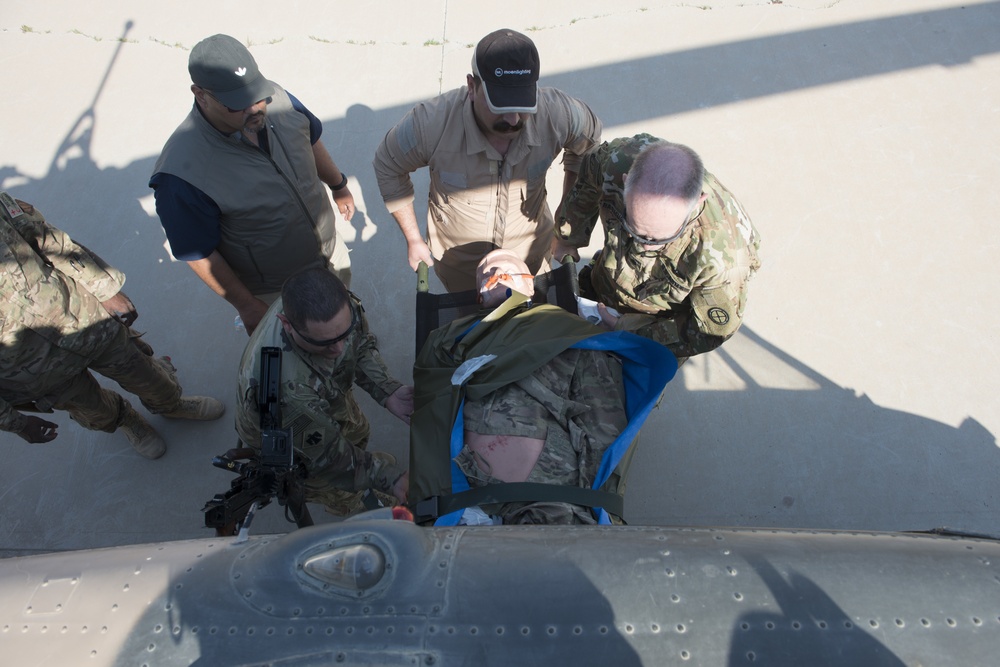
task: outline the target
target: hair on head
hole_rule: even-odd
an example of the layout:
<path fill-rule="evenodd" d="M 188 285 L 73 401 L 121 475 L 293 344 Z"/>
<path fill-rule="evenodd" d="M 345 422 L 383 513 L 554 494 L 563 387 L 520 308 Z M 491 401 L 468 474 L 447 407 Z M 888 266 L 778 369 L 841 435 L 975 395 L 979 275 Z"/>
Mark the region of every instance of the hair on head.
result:
<path fill-rule="evenodd" d="M 625 185 L 625 196 L 628 200 L 632 194 L 645 194 L 678 197 L 692 203 L 701 196 L 704 176 L 704 167 L 701 159 L 696 152 L 687 146 L 666 141 L 661 141 L 649 145 L 635 159 L 628 173 Z"/>
<path fill-rule="evenodd" d="M 286 280 L 282 288 L 282 297 L 284 314 L 294 328 L 305 328 L 308 321 L 327 322 L 339 313 L 349 302 L 349 293 L 346 287 L 338 277 L 326 269 L 316 268 L 305 270 L 295 274 Z"/>

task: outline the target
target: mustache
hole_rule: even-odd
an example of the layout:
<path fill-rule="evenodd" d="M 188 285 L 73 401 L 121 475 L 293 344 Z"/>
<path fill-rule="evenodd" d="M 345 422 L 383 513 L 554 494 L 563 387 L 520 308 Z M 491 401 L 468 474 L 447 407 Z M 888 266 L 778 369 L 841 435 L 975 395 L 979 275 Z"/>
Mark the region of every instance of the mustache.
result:
<path fill-rule="evenodd" d="M 499 120 L 493 124 L 492 129 L 497 132 L 502 133 L 514 133 L 523 129 L 525 121 L 521 120 L 516 124 L 512 125 L 503 120 Z"/>

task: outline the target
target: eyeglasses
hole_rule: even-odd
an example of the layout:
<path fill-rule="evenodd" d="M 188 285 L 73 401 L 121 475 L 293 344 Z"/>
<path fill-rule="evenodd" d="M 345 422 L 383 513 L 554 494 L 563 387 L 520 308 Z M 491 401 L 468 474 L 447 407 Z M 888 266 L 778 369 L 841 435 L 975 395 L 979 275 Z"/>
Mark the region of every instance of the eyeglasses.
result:
<path fill-rule="evenodd" d="M 609 204 L 605 204 L 609 209 L 614 218 L 617 218 L 622 229 L 637 243 L 644 246 L 654 246 L 658 247 L 666 245 L 679 238 L 686 230 L 686 228 L 691 219 L 698 202 L 695 202 L 689 210 L 684 222 L 676 233 L 665 239 L 654 239 L 643 236 L 634 231 L 629 223 L 627 215 L 617 207 Z"/>
<path fill-rule="evenodd" d="M 318 347 L 330 347 L 346 339 L 353 331 L 356 327 L 358 322 L 358 312 L 355 307 L 349 306 L 351 310 L 351 322 L 348 328 L 341 334 L 333 338 L 327 339 L 322 341 L 313 339 L 305 335 L 289 322 L 290 325 L 295 332 L 302 340 L 311 345 Z"/>
<path fill-rule="evenodd" d="M 241 113 L 246 109 L 234 109 L 224 104 L 209 90 L 202 88 L 203 91 L 210 97 L 225 108 L 229 113 Z M 269 96 L 250 105 L 245 108 L 249 108 L 261 102 L 269 105 L 272 101 L 272 97 Z"/>
<path fill-rule="evenodd" d="M 644 246 L 663 246 L 668 244 L 680 237 L 686 229 L 687 221 L 683 224 L 677 232 L 668 238 L 664 239 L 653 239 L 640 235 L 631 228 L 626 217 L 622 216 L 620 219 L 622 229 L 638 243 Z"/>

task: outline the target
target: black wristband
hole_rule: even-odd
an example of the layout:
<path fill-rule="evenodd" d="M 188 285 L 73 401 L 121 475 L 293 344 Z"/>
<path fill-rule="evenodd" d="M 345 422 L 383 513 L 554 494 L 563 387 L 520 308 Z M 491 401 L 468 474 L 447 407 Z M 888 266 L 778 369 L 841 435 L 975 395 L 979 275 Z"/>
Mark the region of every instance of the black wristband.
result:
<path fill-rule="evenodd" d="M 339 191 L 343 189 L 347 186 L 348 180 L 347 176 L 342 171 L 342 179 L 340 183 L 334 186 L 331 186 L 331 190 L 335 191 Z"/>

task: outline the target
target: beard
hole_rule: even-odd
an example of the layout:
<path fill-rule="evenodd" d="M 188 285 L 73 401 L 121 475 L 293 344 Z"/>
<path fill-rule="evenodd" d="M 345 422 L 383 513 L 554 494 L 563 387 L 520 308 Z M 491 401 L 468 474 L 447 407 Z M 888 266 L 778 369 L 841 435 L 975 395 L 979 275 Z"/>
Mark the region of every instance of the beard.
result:
<path fill-rule="evenodd" d="M 265 125 L 266 113 L 262 111 L 248 116 L 244 124 L 242 131 L 248 134 L 255 134 L 264 128 Z"/>

